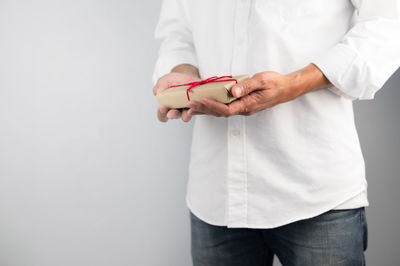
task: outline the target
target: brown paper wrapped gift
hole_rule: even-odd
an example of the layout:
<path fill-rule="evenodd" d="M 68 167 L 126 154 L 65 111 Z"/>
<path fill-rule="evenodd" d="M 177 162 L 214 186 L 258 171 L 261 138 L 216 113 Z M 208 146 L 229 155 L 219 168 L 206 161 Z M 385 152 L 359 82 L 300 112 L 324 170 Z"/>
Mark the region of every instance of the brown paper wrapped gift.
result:
<path fill-rule="evenodd" d="M 238 75 L 240 76 L 226 77 L 220 77 L 215 80 L 215 78 L 209 78 L 212 80 L 210 82 L 194 86 L 187 94 L 187 90 L 192 86 L 187 83 L 182 84 L 184 85 L 176 85 L 165 90 L 161 92 L 156 95 L 159 105 L 163 105 L 169 108 L 183 108 L 188 107 L 189 95 L 190 100 L 199 101 L 201 98 L 206 97 L 222 103 L 230 103 L 237 98 L 233 97 L 230 91 L 232 87 L 236 84 L 235 79 L 239 82 L 249 79 L 249 75 Z"/>

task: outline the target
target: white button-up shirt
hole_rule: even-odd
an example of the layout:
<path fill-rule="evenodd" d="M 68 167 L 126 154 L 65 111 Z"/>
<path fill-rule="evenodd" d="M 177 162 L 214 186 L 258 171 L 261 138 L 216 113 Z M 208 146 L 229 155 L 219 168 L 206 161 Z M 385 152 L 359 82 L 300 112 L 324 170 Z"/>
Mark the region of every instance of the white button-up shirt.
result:
<path fill-rule="evenodd" d="M 218 75 L 254 74 L 265 71 L 276 71 L 284 74 L 297 70 L 311 63 L 317 65 L 334 86 L 308 93 L 296 99 L 259 112 L 251 116 L 235 116 L 228 118 L 205 116 L 196 117 L 193 132 L 187 196 L 187 204 L 193 213 L 208 223 L 230 227 L 271 228 L 314 216 L 335 208 L 355 208 L 367 205 L 365 170 L 363 158 L 354 122 L 352 99 L 371 99 L 400 65 L 400 43 L 399 0 L 171 0 L 164 0 L 160 20 L 156 30 L 156 37 L 162 40 L 160 51 L 154 74 L 154 80 L 167 73 L 176 65 L 187 63 L 198 67 L 202 78 Z"/>

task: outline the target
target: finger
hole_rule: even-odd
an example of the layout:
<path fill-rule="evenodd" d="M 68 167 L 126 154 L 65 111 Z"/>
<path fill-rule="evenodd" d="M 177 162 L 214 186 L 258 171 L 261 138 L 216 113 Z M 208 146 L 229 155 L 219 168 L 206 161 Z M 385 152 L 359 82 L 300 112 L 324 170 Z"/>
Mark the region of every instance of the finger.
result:
<path fill-rule="evenodd" d="M 254 91 L 262 88 L 261 83 L 259 79 L 253 77 L 253 78 L 240 82 L 233 87 L 231 91 L 233 96 L 237 98 L 242 97 L 249 94 Z"/>
<path fill-rule="evenodd" d="M 203 98 L 199 101 L 211 112 L 216 113 L 222 116 L 230 116 L 229 107 L 225 104 L 218 102 L 208 98 Z"/>
<path fill-rule="evenodd" d="M 215 116 L 220 117 L 221 115 L 220 113 L 216 112 L 209 108 L 201 102 L 194 101 L 190 101 L 189 104 L 189 105 L 194 111 L 198 112 Z"/>
<path fill-rule="evenodd" d="M 166 78 L 165 77 L 161 77 L 157 82 L 153 89 L 153 94 L 156 95 L 160 92 L 168 88 L 168 83 Z"/>
<path fill-rule="evenodd" d="M 189 122 L 195 114 L 196 115 L 204 115 L 204 113 L 194 111 L 194 109 L 187 109 L 182 112 L 182 120 L 185 122 Z"/>
<path fill-rule="evenodd" d="M 181 111 L 180 111 L 176 109 L 172 109 L 168 111 L 167 116 L 168 119 L 176 119 L 180 117 L 181 115 Z"/>
<path fill-rule="evenodd" d="M 188 114 L 192 116 L 197 115 L 204 115 L 206 114 L 201 112 L 195 111 L 195 110 L 191 108 L 191 109 L 188 110 Z"/>
<path fill-rule="evenodd" d="M 153 90 L 152 90 L 155 97 L 157 94 L 158 87 L 157 84 L 153 87 Z"/>
<path fill-rule="evenodd" d="M 230 115 L 235 115 L 250 112 L 258 108 L 259 104 L 260 104 L 257 100 L 257 99 L 256 95 L 250 94 L 252 95 L 247 95 L 235 101 L 234 101 L 228 105 Z"/>
<path fill-rule="evenodd" d="M 258 109 L 247 112 L 239 113 L 239 115 L 246 116 L 250 116 L 254 114 L 263 110 L 264 109 L 266 108 L 258 108 Z"/>
<path fill-rule="evenodd" d="M 201 102 L 198 102 L 198 105 L 201 107 L 197 109 L 193 109 L 196 111 L 204 114 L 211 115 L 218 117 L 222 116 L 222 114 L 210 108 L 203 102 L 199 101 Z"/>
<path fill-rule="evenodd" d="M 252 105 L 252 109 L 246 112 L 242 112 L 238 114 L 240 115 L 249 116 L 261 111 L 265 109 L 271 108 L 280 103 L 274 100 L 270 100 L 264 103 L 259 103 L 253 106 Z"/>
<path fill-rule="evenodd" d="M 160 84 L 161 77 L 157 82 L 153 88 L 153 94 L 156 95 L 157 95 L 157 92 L 159 88 Z"/>
<path fill-rule="evenodd" d="M 189 122 L 191 120 L 192 116 L 189 112 L 189 109 L 186 109 L 182 111 L 182 115 L 181 117 L 183 122 Z"/>
<path fill-rule="evenodd" d="M 157 111 L 157 113 L 158 119 L 162 122 L 167 122 L 168 120 L 167 116 L 166 116 L 169 109 L 167 108 L 169 107 L 164 106 L 160 106 Z"/>

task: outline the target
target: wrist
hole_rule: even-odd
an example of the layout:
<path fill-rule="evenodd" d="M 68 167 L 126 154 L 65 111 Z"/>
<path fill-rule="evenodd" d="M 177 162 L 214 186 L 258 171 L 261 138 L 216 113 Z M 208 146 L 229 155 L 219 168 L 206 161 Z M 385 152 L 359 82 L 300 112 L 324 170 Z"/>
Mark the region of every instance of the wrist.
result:
<path fill-rule="evenodd" d="M 295 72 L 288 74 L 292 89 L 300 96 L 301 95 L 312 91 L 331 86 L 330 82 L 320 70 L 313 64 L 311 64 L 306 67 Z"/>

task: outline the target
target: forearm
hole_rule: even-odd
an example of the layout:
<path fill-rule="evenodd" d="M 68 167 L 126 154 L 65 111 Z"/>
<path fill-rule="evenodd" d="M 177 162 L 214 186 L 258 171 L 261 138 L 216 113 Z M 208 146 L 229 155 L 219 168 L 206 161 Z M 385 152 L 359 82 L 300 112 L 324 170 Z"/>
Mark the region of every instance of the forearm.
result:
<path fill-rule="evenodd" d="M 191 76 L 200 77 L 198 69 L 194 66 L 189 64 L 183 64 L 176 66 L 171 70 L 171 74 L 173 72 L 179 73 L 186 74 Z"/>
<path fill-rule="evenodd" d="M 294 89 L 290 90 L 297 95 L 297 97 L 306 93 L 316 90 L 332 86 L 331 82 L 330 82 L 320 70 L 320 69 L 313 64 L 311 64 L 306 67 L 290 74 L 286 75 L 290 82 L 289 86 Z"/>

